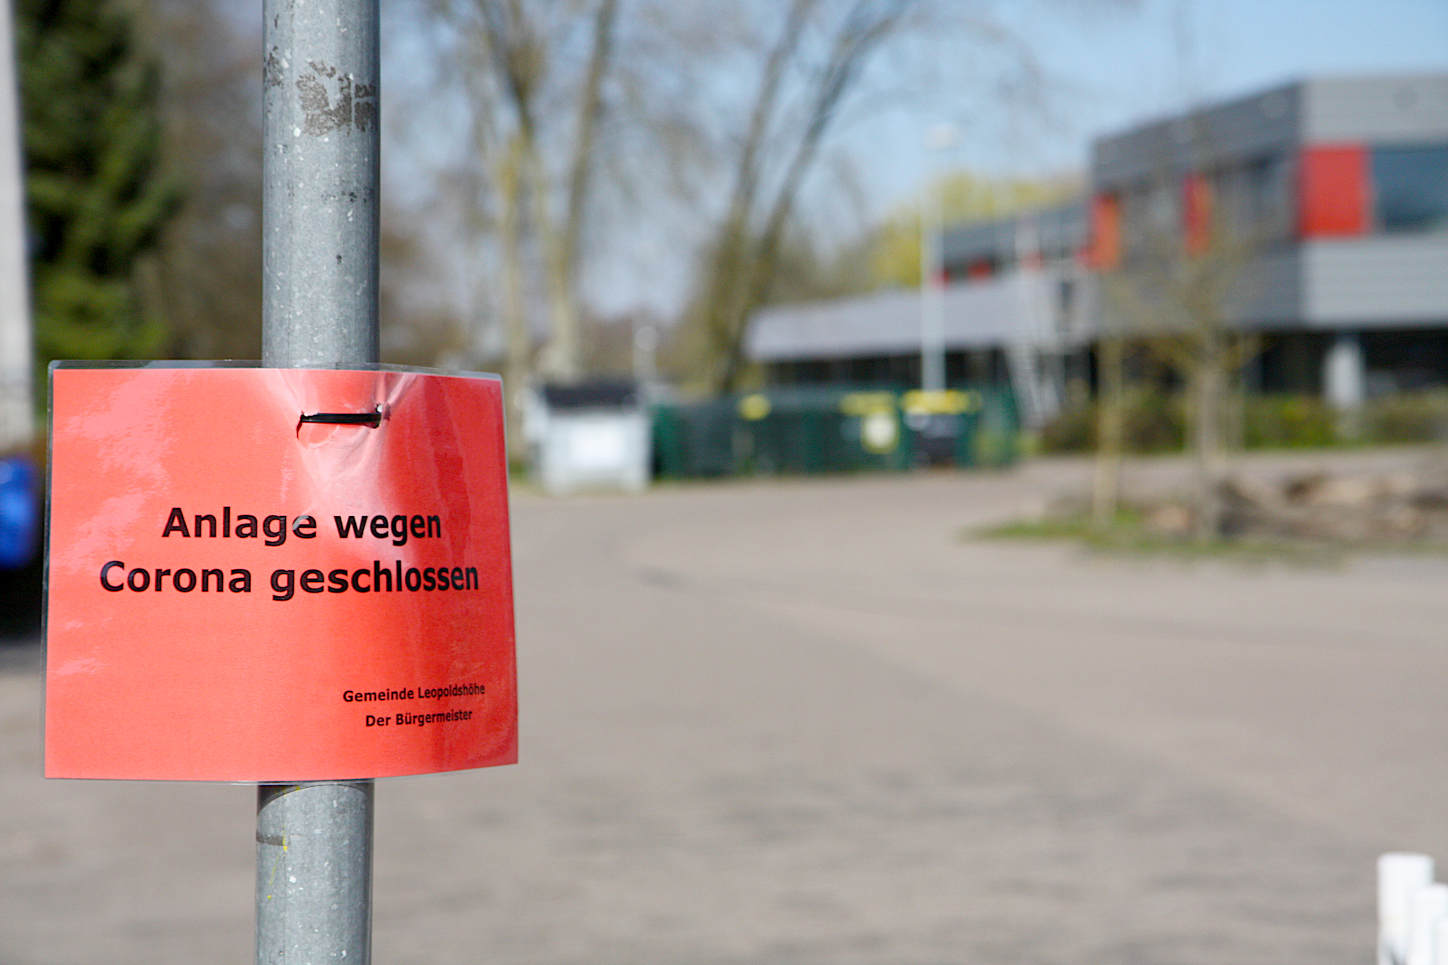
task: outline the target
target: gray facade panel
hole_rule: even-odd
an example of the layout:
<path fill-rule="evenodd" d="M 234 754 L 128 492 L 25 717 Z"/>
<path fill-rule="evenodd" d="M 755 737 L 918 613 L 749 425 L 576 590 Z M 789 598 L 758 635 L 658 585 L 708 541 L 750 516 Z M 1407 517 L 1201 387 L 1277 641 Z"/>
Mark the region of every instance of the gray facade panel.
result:
<path fill-rule="evenodd" d="M 921 315 L 919 292 L 899 290 L 842 300 L 775 307 L 760 312 L 751 325 L 746 344 L 748 357 L 763 361 L 849 357 L 856 355 L 892 354 L 911 339 L 907 332 L 914 331 L 913 341 L 918 347 Z"/>
<path fill-rule="evenodd" d="M 1247 97 L 1204 108 L 1187 116 L 1153 122 L 1092 142 L 1091 181 L 1096 188 L 1115 188 L 1135 182 L 1145 181 L 1190 168 L 1208 168 L 1226 161 L 1282 153 L 1299 140 L 1302 85 L 1290 84 Z"/>
<path fill-rule="evenodd" d="M 1441 328 L 1448 324 L 1448 235 L 1438 234 L 1413 237 L 1350 239 L 1309 243 L 1302 246 L 1304 303 L 1302 318 L 1307 326 L 1317 328 Z"/>
<path fill-rule="evenodd" d="M 836 301 L 769 308 L 758 315 L 750 329 L 746 344 L 747 357 L 765 362 L 879 356 L 906 355 L 920 351 L 922 310 L 919 290 L 900 290 Z M 1013 271 L 989 280 L 947 286 L 943 293 L 943 335 L 949 349 L 993 347 L 1024 339 L 1046 341 L 1059 336 L 1056 328 L 1069 329 L 1071 322 L 1060 317 L 1053 299 L 1063 275 L 1045 270 L 1025 277 Z"/>
<path fill-rule="evenodd" d="M 1448 139 L 1448 75 L 1395 76 L 1316 79 L 1303 84 L 1302 115 L 1302 137 L 1308 143 L 1363 142 L 1382 145 L 1400 144 L 1441 143 Z"/>
<path fill-rule="evenodd" d="M 1283 85 L 1251 96 L 1208 107 L 1185 116 L 1151 122 L 1097 140 L 1092 146 L 1091 181 L 1098 188 L 1114 188 L 1192 167 L 1208 168 L 1220 163 L 1281 152 L 1300 144 L 1340 143 L 1397 144 L 1440 143 L 1448 138 L 1448 74 L 1327 78 Z"/>
<path fill-rule="evenodd" d="M 1301 327 L 1302 274 L 1298 253 L 1295 248 L 1275 247 L 1234 268 L 1224 268 L 1228 288 L 1221 311 L 1229 324 L 1243 329 L 1276 330 Z M 1125 273 L 1119 277 L 1098 280 L 1098 309 L 1101 322 L 1108 330 L 1136 334 L 1149 334 L 1153 323 L 1140 315 L 1140 307 L 1124 310 L 1123 303 L 1139 306 L 1151 303 L 1152 298 L 1170 297 L 1150 294 L 1161 282 L 1150 276 Z M 1162 318 L 1175 314 L 1168 305 L 1162 304 Z"/>
<path fill-rule="evenodd" d="M 947 267 L 959 266 L 979 258 L 993 257 L 1002 253 L 1014 251 L 1016 240 L 1016 225 L 1012 223 L 994 222 L 972 225 L 946 231 L 942 238 L 942 258 Z"/>
<path fill-rule="evenodd" d="M 1295 247 L 1282 246 L 1263 252 L 1242 266 L 1227 300 L 1226 315 L 1237 326 L 1252 329 L 1277 329 L 1298 327 L 1302 316 L 1302 277 L 1300 251 Z"/>
<path fill-rule="evenodd" d="M 996 258 L 1009 262 L 1014 260 L 1018 242 L 1024 242 L 1051 256 L 1079 250 L 1087 241 L 1086 207 L 1078 200 L 1069 203 L 1037 209 L 1004 219 L 952 229 L 945 232 L 942 242 L 943 259 L 947 266 L 958 267 L 979 259 Z"/>

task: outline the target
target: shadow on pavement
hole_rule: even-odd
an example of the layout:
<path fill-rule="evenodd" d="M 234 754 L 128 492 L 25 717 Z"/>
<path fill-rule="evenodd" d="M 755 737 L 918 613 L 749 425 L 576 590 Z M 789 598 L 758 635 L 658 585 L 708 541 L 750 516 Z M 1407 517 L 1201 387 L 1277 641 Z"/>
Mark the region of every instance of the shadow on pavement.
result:
<path fill-rule="evenodd" d="M 43 557 L 39 555 L 29 566 L 13 570 L 0 570 L 0 673 L 31 669 L 38 666 L 41 647 L 41 617 L 43 594 Z"/>

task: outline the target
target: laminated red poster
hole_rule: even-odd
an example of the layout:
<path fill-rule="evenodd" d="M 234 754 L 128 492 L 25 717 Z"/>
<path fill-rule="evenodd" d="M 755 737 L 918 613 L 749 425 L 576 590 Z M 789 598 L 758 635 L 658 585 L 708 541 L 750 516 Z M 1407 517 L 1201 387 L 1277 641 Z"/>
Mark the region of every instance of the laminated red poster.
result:
<path fill-rule="evenodd" d="M 517 760 L 517 698 L 502 396 L 499 380 L 388 370 L 347 371 L 201 367 L 53 368 L 46 646 L 45 772 L 48 777 L 269 782 L 374 778 L 508 764 Z"/>

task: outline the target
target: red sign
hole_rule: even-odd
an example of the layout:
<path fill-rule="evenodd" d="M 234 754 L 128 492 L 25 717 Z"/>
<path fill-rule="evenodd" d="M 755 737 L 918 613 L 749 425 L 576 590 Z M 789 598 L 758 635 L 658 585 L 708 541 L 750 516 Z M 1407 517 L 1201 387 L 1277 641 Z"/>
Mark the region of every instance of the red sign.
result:
<path fill-rule="evenodd" d="M 47 617 L 45 771 L 48 777 L 277 782 L 375 778 L 514 763 L 517 758 L 516 674 L 501 383 L 495 379 L 399 372 L 216 368 L 55 368 L 52 373 L 52 435 Z"/>

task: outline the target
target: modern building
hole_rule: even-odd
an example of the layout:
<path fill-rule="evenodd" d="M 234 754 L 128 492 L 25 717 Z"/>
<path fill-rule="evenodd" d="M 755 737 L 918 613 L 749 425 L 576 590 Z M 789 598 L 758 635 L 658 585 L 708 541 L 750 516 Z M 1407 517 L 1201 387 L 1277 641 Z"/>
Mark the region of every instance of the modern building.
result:
<path fill-rule="evenodd" d="M 1143 275 L 1165 253 L 1221 258 L 1222 310 L 1231 327 L 1261 334 L 1262 352 L 1248 365 L 1247 384 L 1261 391 L 1321 392 L 1340 406 L 1353 406 L 1369 394 L 1448 383 L 1448 74 L 1308 79 L 1101 137 L 1090 146 L 1088 199 L 1000 221 L 950 230 L 943 239 L 943 325 L 946 381 L 985 376 L 1011 380 L 1028 420 L 1039 422 L 1054 413 L 1068 378 L 1089 375 L 1093 347 L 1104 331 L 1148 334 L 1140 313 L 1127 312 L 1111 294 L 1113 276 Z M 891 291 L 837 302 L 770 309 L 756 319 L 747 349 L 773 382 L 910 382 L 919 379 L 923 301 L 919 291 Z M 1207 252 L 1208 237 L 1231 239 L 1215 253 Z"/>
<path fill-rule="evenodd" d="M 1029 421 L 1054 412 L 1061 400 L 1069 361 L 1088 345 L 1091 325 L 1086 263 L 1087 226 L 1085 205 L 1075 202 L 1008 219 L 949 230 L 942 239 L 942 276 L 939 291 L 945 383 L 1010 381 Z M 922 329 L 927 306 L 921 291 L 896 289 L 842 300 L 765 309 L 754 321 L 747 346 L 750 357 L 764 364 L 769 383 L 779 385 L 835 383 L 919 385 L 922 373 Z"/>

